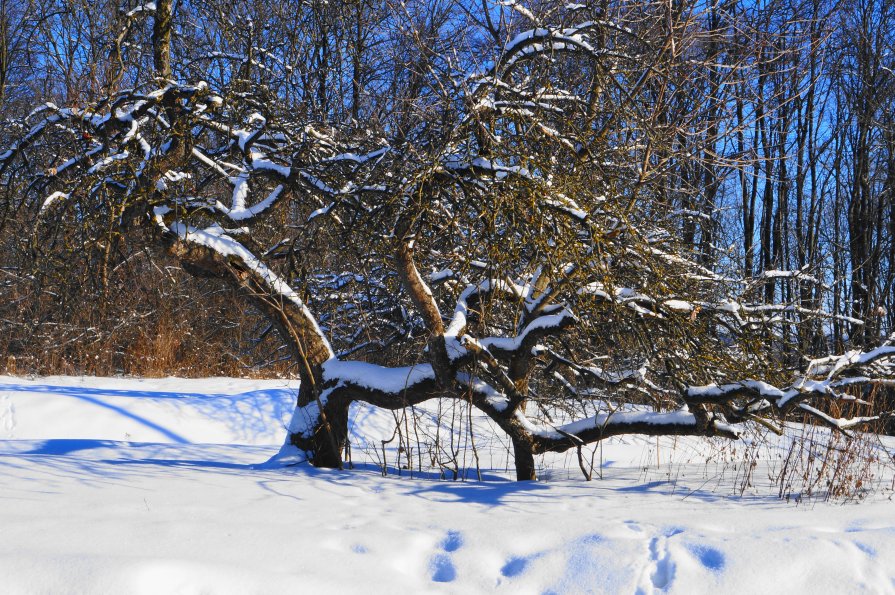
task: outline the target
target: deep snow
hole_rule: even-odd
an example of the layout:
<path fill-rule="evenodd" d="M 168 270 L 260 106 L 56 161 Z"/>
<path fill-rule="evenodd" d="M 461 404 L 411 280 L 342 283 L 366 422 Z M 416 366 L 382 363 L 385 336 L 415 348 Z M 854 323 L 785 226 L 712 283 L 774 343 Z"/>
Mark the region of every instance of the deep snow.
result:
<path fill-rule="evenodd" d="M 526 484 L 507 481 L 505 449 L 498 438 L 481 435 L 478 444 L 486 481 L 446 481 L 390 470 L 386 478 L 375 463 L 381 440 L 392 436 L 393 415 L 360 408 L 354 414 L 354 471 L 325 471 L 302 466 L 275 469 L 261 464 L 278 451 L 292 409 L 293 393 L 286 381 L 44 378 L 0 377 L 0 593 L 375 593 L 480 592 L 533 593 L 895 593 L 895 503 L 880 495 L 857 505 L 786 503 L 763 491 L 732 497 L 735 475 L 717 460 L 706 465 L 704 443 L 689 439 L 615 439 L 602 447 L 603 479 L 583 482 L 573 457 L 561 456 L 542 461 L 544 481 Z M 388 444 L 390 461 L 396 454 L 395 442 Z"/>

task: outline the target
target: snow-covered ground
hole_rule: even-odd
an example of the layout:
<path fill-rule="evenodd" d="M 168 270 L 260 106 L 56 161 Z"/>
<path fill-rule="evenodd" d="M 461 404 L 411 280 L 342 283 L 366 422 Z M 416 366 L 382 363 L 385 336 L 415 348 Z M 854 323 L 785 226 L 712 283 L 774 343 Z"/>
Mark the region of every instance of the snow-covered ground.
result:
<path fill-rule="evenodd" d="M 394 416 L 359 408 L 354 414 L 355 470 L 320 471 L 308 467 L 272 468 L 263 465 L 280 447 L 295 395 L 285 381 L 43 378 L 32 380 L 0 376 L 0 593 L 406 593 L 658 593 L 895 593 L 895 504 L 885 496 L 870 497 L 859 505 L 784 502 L 762 489 L 732 496 L 742 469 L 696 440 L 625 439 L 602 446 L 603 478 L 583 482 L 574 457 L 560 456 L 542 461 L 544 482 L 507 482 L 505 449 L 497 438 L 479 435 L 478 452 L 486 481 L 445 481 L 391 468 L 384 478 L 377 464 L 381 442 L 394 434 Z M 386 446 L 389 460 L 398 455 L 394 440 Z"/>

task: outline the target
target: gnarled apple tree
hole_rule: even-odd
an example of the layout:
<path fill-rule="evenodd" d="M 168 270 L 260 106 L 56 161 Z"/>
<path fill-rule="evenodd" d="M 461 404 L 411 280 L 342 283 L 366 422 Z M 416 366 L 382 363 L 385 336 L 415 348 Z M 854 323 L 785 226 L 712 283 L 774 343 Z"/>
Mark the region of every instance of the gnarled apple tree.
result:
<path fill-rule="evenodd" d="M 0 177 L 22 183 L 20 207 L 37 213 L 33 235 L 36 254 L 53 231 L 92 221 L 93 242 L 140 228 L 192 273 L 222 279 L 270 320 L 294 358 L 301 385 L 283 454 L 326 467 L 341 467 L 350 405 L 359 401 L 395 410 L 436 398 L 465 400 L 492 419 L 512 440 L 518 479 L 535 479 L 535 454 L 569 450 L 619 434 L 738 436 L 744 424 L 775 425 L 797 411 L 841 429 L 881 419 L 879 411 L 837 418 L 822 402 L 862 403 L 846 389 L 893 382 L 895 351 L 890 341 L 873 350 L 805 361 L 801 370 L 784 370 L 776 348 L 787 326 L 828 318 L 823 311 L 794 311 L 796 304 L 751 303 L 747 298 L 757 279 L 743 279 L 691 252 L 674 231 L 683 214 L 663 199 L 666 169 L 684 124 L 669 125 L 660 118 L 661 96 L 699 73 L 700 64 L 672 41 L 686 29 L 664 29 L 667 15 L 646 10 L 629 24 L 574 7 L 539 18 L 518 7 L 518 35 L 504 36 L 496 27 L 477 40 L 488 56 L 481 72 L 440 44 L 430 44 L 421 25 L 405 97 L 393 98 L 393 117 L 364 121 L 318 117 L 300 119 L 265 85 L 247 86 L 245 75 L 229 85 L 174 81 L 168 52 L 156 56 L 157 78 L 83 108 L 44 105 L 31 113 L 19 138 L 0 155 Z M 167 46 L 164 18 L 156 17 L 155 43 Z M 239 68 L 273 67 L 248 58 Z M 152 15 L 166 2 L 139 11 Z"/>

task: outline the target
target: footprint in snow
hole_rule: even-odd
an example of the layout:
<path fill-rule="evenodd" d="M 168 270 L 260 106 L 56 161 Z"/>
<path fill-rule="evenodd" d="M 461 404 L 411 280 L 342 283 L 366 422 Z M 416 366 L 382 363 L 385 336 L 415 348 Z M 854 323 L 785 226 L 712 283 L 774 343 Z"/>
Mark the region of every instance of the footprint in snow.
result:
<path fill-rule="evenodd" d="M 454 530 L 448 532 L 441 545 L 442 549 L 446 552 L 453 552 L 458 550 L 463 544 L 462 535 L 457 531 L 452 531 Z"/>
<path fill-rule="evenodd" d="M 433 556 L 430 562 L 431 577 L 434 582 L 452 582 L 456 577 L 456 569 L 449 554 L 459 550 L 463 543 L 462 535 L 457 531 L 450 530 L 440 544 L 443 553 L 439 553 Z"/>
<path fill-rule="evenodd" d="M 510 557 L 500 570 L 501 575 L 507 578 L 510 578 L 518 576 L 525 572 L 531 559 L 524 557 Z"/>
<path fill-rule="evenodd" d="M 452 582 L 456 577 L 456 570 L 449 556 L 445 553 L 435 554 L 430 563 L 430 568 L 432 572 L 432 581 L 437 582 Z"/>
<path fill-rule="evenodd" d="M 723 569 L 726 561 L 723 552 L 715 548 L 709 546 L 698 544 L 693 545 L 688 545 L 688 549 L 699 561 L 705 568 L 714 571 L 719 571 Z"/>
<path fill-rule="evenodd" d="M 667 549 L 666 538 L 662 537 L 657 537 L 652 539 L 649 545 L 650 558 L 653 564 L 653 569 L 650 576 L 650 580 L 654 589 L 663 590 L 669 586 L 674 576 L 675 566 Z"/>

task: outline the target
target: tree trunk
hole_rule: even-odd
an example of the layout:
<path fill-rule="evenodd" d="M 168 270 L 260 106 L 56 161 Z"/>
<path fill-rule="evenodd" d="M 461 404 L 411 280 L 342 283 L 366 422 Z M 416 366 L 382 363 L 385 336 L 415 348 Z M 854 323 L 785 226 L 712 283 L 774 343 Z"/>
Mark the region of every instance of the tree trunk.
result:
<path fill-rule="evenodd" d="M 530 444 L 513 437 L 514 457 L 516 471 L 517 481 L 533 481 L 537 480 L 534 458 Z"/>
<path fill-rule="evenodd" d="M 348 421 L 351 399 L 333 399 L 325 404 L 322 409 L 322 413 L 313 424 L 312 434 L 310 438 L 298 433 L 292 433 L 288 439 L 290 443 L 309 453 L 311 462 L 316 467 L 338 469 L 343 469 L 342 453 L 345 449 L 348 438 Z M 314 387 L 307 386 L 303 381 L 299 392 L 298 407 L 303 408 L 314 402 L 319 403 Z"/>
<path fill-rule="evenodd" d="M 153 54 L 153 62 L 156 75 L 160 77 L 168 79 L 172 78 L 171 55 L 171 36 L 173 16 L 172 7 L 173 0 L 157 0 L 152 36 Z"/>
<path fill-rule="evenodd" d="M 324 397 L 323 364 L 334 356 L 332 350 L 307 308 L 300 302 L 277 293 L 270 285 L 269 280 L 255 271 L 249 270 L 229 261 L 219 253 L 202 246 L 174 239 L 167 250 L 182 263 L 186 271 L 194 275 L 220 278 L 239 291 L 242 297 L 263 313 L 270 321 L 290 350 L 296 362 L 301 382 L 295 418 L 302 427 L 293 427 L 287 441 L 306 451 L 315 467 L 342 468 L 341 454 L 347 441 L 348 410 L 351 402 L 349 398 L 334 396 L 331 400 Z"/>

